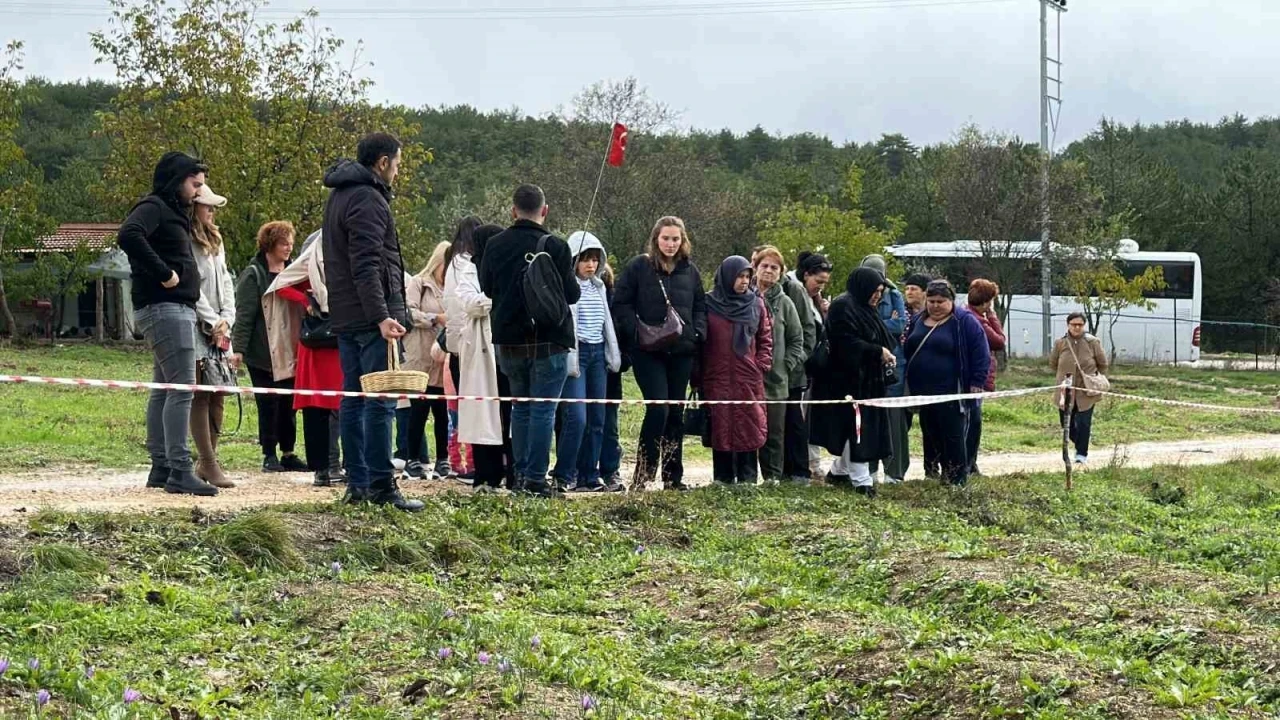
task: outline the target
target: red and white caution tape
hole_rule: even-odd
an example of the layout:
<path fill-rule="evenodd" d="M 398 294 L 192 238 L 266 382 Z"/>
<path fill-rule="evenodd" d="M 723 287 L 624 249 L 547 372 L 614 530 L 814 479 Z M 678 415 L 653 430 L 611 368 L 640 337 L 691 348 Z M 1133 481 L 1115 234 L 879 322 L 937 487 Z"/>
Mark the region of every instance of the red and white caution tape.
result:
<path fill-rule="evenodd" d="M 1101 391 L 1100 395 L 1144 403 L 1203 410 L 1247 414 L 1280 414 L 1280 408 L 1269 407 L 1228 406 L 1147 397 L 1106 391 Z"/>
<path fill-rule="evenodd" d="M 390 400 L 442 400 L 525 402 L 547 402 L 545 398 L 502 397 L 401 393 L 371 393 L 352 391 L 316 390 L 185 384 L 76 378 L 0 375 L 0 383 L 53 385 L 108 389 L 173 391 L 252 395 L 256 394 L 339 398 L 348 397 Z M 716 405 L 851 405 L 887 408 L 904 408 L 938 404 L 960 400 L 1008 398 L 1057 391 L 1059 386 L 981 393 L 896 397 L 856 401 L 851 398 L 822 400 L 698 400 L 697 404 Z M 640 405 L 687 405 L 689 400 L 609 399 L 575 398 L 556 401 L 591 404 Z"/>

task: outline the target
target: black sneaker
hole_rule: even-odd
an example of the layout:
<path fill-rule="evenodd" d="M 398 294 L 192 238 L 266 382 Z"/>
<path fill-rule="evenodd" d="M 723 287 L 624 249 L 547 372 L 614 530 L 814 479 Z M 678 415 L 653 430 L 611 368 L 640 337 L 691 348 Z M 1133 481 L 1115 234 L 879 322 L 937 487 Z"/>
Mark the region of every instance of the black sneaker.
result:
<path fill-rule="evenodd" d="M 426 475 L 427 472 L 423 464 L 418 460 L 407 462 L 404 473 L 409 477 L 421 480 L 430 479 Z"/>
<path fill-rule="evenodd" d="M 295 453 L 285 453 L 281 459 L 280 464 L 284 472 L 309 472 L 308 466 Z"/>
<path fill-rule="evenodd" d="M 407 512 L 419 512 L 425 508 L 425 504 L 418 500 L 405 498 L 401 492 L 394 478 L 382 481 L 379 485 L 370 488 L 369 501 L 378 505 L 390 505 L 399 510 Z"/>
<path fill-rule="evenodd" d="M 218 489 L 195 476 L 191 470 L 185 471 L 172 471 L 167 479 L 164 489 L 166 493 L 175 494 L 187 494 L 196 496 L 209 497 L 218 495 Z"/>
<path fill-rule="evenodd" d="M 165 466 L 153 463 L 151 467 L 145 487 L 149 489 L 161 489 L 165 488 L 171 471 Z"/>
<path fill-rule="evenodd" d="M 455 477 L 456 475 L 449 461 L 445 459 L 437 460 L 434 470 L 435 469 L 436 478 L 443 479 Z"/>
<path fill-rule="evenodd" d="M 318 487 L 331 487 L 332 483 L 328 470 L 322 470 L 320 471 L 316 471 L 314 475 L 313 486 Z"/>
<path fill-rule="evenodd" d="M 616 478 L 611 478 L 606 482 L 604 483 L 603 492 L 608 493 L 623 493 L 626 489 L 624 485 Z"/>
<path fill-rule="evenodd" d="M 664 482 L 664 489 L 679 492 L 685 492 L 692 489 L 681 480 L 674 480 L 672 481 Z"/>
<path fill-rule="evenodd" d="M 273 454 L 264 457 L 262 468 L 263 472 L 270 473 L 279 473 L 284 471 L 284 468 L 279 459 Z"/>
<path fill-rule="evenodd" d="M 576 493 L 600 493 L 605 492 L 605 485 L 598 481 L 591 483 L 583 483 L 581 482 L 575 483 L 574 487 L 572 491 Z"/>
<path fill-rule="evenodd" d="M 874 485 L 861 485 L 853 488 L 854 492 L 869 498 L 874 498 L 876 495 L 876 489 Z"/>
<path fill-rule="evenodd" d="M 836 487 L 848 487 L 852 486 L 852 479 L 850 475 L 836 474 L 828 472 L 825 477 L 825 482 L 829 485 Z"/>
<path fill-rule="evenodd" d="M 562 497 L 562 493 L 551 484 L 544 480 L 538 479 L 525 479 L 523 483 L 519 483 L 519 494 L 548 499 L 554 499 Z"/>
<path fill-rule="evenodd" d="M 360 488 L 348 486 L 341 500 L 342 503 L 352 505 L 360 505 L 370 502 L 370 496 L 371 492 L 369 488 Z"/>
<path fill-rule="evenodd" d="M 344 469 L 340 467 L 331 467 L 327 472 L 330 482 L 337 484 L 347 482 L 347 476 Z"/>

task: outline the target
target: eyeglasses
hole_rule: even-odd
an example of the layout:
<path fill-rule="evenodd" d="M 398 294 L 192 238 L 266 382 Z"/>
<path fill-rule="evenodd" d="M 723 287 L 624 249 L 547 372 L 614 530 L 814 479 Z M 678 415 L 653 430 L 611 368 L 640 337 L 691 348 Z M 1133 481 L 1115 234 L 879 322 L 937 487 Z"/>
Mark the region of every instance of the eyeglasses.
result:
<path fill-rule="evenodd" d="M 1082 322 L 1073 322 L 1068 324 L 1070 326 L 1068 327 L 1077 328 L 1082 328 L 1086 325 Z"/>

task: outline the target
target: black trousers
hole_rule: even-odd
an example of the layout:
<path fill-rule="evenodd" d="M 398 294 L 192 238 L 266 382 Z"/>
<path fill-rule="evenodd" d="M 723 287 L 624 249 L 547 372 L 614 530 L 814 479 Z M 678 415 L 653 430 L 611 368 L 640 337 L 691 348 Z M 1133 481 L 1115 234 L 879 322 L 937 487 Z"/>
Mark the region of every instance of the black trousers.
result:
<path fill-rule="evenodd" d="M 293 407 L 293 395 L 277 395 L 255 394 L 254 398 L 258 413 L 259 433 L 259 442 L 264 456 L 276 455 L 277 446 L 281 454 L 290 454 L 294 452 L 296 444 L 296 412 Z M 276 382 L 271 371 L 249 366 L 250 379 L 255 387 L 287 389 L 293 389 L 293 378 Z"/>
<path fill-rule="evenodd" d="M 713 479 L 718 482 L 730 484 L 755 484 L 757 480 L 757 473 L 758 451 L 738 452 L 713 450 Z"/>
<path fill-rule="evenodd" d="M 314 472 L 331 469 L 331 425 L 332 411 L 324 408 L 304 408 L 302 412 L 303 420 L 303 433 L 308 469 Z"/>
<path fill-rule="evenodd" d="M 1090 446 L 1091 430 L 1094 408 L 1084 411 L 1077 410 L 1073 402 L 1069 420 L 1071 424 L 1069 430 L 1069 438 L 1074 444 L 1077 454 L 1087 458 Z M 1060 410 L 1060 421 L 1066 423 L 1068 419 L 1065 412 Z"/>
<path fill-rule="evenodd" d="M 510 420 L 511 407 L 509 402 L 501 402 L 500 409 L 503 445 L 486 445 L 474 444 L 470 445 L 474 464 L 475 476 L 473 486 L 488 485 L 492 487 L 500 487 L 505 483 L 508 489 L 514 488 L 515 481 L 514 464 L 514 454 L 511 447 Z M 498 369 L 497 374 L 499 394 L 505 397 L 510 397 L 510 387 L 505 375 Z M 452 376 L 456 379 L 460 377 L 460 362 L 458 356 L 451 354 L 449 359 Z"/>
<path fill-rule="evenodd" d="M 683 478 L 683 405 L 663 405 L 647 405 L 641 428 L 637 461 L 637 471 L 644 479 L 652 479 L 660 466 L 663 483 L 680 483 Z M 632 353 L 633 371 L 643 396 L 646 400 L 687 399 L 694 358 L 690 355 L 674 355 L 667 353 L 653 353 L 637 350 Z"/>
<path fill-rule="evenodd" d="M 448 414 L 447 401 L 443 399 L 429 400 L 411 399 L 411 406 L 408 427 L 408 445 L 407 452 L 409 458 L 430 457 L 424 452 L 425 432 L 429 414 L 434 419 L 433 433 L 437 460 L 448 460 Z M 427 394 L 443 395 L 445 389 L 441 387 L 427 387 Z"/>
<path fill-rule="evenodd" d="M 970 409 L 964 406 L 963 401 L 954 401 L 940 404 L 924 406 L 918 409 L 922 432 L 927 446 L 930 442 L 939 455 L 942 477 L 951 484 L 962 486 L 967 483 L 969 468 L 967 448 L 967 420 Z"/>
<path fill-rule="evenodd" d="M 783 476 L 789 479 L 810 477 L 809 461 L 809 427 L 801 405 L 795 404 L 786 406 L 786 414 L 784 440 Z M 792 388 L 789 392 L 788 401 L 798 401 L 804 399 L 805 388 Z"/>
<path fill-rule="evenodd" d="M 969 474 L 978 474 L 977 460 L 981 444 L 982 426 L 982 400 L 977 400 L 970 408 L 967 432 L 966 445 Z"/>

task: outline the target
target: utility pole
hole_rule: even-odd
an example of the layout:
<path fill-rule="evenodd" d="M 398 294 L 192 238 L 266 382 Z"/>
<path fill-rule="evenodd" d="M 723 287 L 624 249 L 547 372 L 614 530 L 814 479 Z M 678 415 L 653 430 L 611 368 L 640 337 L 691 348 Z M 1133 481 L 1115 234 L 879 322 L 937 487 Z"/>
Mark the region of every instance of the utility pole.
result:
<path fill-rule="evenodd" d="M 1052 125 L 1056 135 L 1057 120 L 1060 114 L 1062 90 L 1061 36 L 1061 17 L 1066 11 L 1067 0 L 1038 0 L 1040 7 L 1041 48 L 1040 57 L 1041 135 L 1042 164 L 1041 173 L 1041 254 L 1042 326 L 1042 351 L 1045 356 L 1050 354 L 1053 334 L 1051 311 L 1052 285 L 1051 252 L 1050 173 L 1053 151 L 1050 129 Z M 1050 9 L 1056 12 L 1056 51 L 1050 56 L 1050 45 L 1048 13 Z"/>

